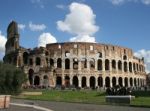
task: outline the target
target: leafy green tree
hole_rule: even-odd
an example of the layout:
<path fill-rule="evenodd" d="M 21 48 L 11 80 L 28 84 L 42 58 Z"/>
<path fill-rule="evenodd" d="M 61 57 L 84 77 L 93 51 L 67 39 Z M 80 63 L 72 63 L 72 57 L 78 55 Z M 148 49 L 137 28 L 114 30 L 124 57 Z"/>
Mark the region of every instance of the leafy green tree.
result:
<path fill-rule="evenodd" d="M 27 78 L 26 80 L 26 75 L 24 73 L 20 68 L 16 68 L 15 66 L 9 64 L 5 64 L 1 62 L 0 63 L 0 94 L 19 94 L 21 92 L 22 84 L 26 82 Z"/>

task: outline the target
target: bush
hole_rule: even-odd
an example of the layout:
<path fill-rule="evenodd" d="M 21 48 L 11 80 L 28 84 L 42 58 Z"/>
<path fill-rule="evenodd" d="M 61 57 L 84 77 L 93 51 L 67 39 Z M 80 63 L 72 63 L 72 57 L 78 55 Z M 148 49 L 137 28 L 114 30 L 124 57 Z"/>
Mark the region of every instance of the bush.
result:
<path fill-rule="evenodd" d="M 22 85 L 26 80 L 26 76 L 21 69 L 17 68 L 14 66 L 9 64 L 5 64 L 1 62 L 0 63 L 0 94 L 15 94 L 15 95 L 20 93 L 21 91 Z"/>

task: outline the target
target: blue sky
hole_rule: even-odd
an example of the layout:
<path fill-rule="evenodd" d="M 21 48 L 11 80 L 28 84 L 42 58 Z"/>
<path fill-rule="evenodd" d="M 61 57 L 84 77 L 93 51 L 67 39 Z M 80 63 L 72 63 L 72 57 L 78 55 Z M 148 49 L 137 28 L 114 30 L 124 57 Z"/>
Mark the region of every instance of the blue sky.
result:
<path fill-rule="evenodd" d="M 59 42 L 70 41 L 74 36 L 76 41 L 81 39 L 83 35 L 82 31 L 84 32 L 85 38 L 88 37 L 91 42 L 95 40 L 97 42 L 118 45 L 127 47 L 132 48 L 136 55 L 140 57 L 144 55 L 147 66 L 150 64 L 150 47 L 149 43 L 150 39 L 150 0 L 1 0 L 0 3 L 0 46 L 0 56 L 2 57 L 4 50 L 2 44 L 5 41 L 1 39 L 6 36 L 6 30 L 8 25 L 10 21 L 14 20 L 21 26 L 19 31 L 20 35 L 20 44 L 24 47 L 29 48 L 33 48 L 38 46 L 46 40 L 48 43 L 53 42 Z M 84 30 L 79 30 L 87 27 L 79 27 L 75 25 L 72 25 L 71 18 L 77 23 L 80 18 L 75 13 L 78 9 L 81 10 L 81 14 L 83 14 L 87 11 L 88 17 L 82 22 L 91 22 L 90 27 Z M 66 28 L 67 24 L 71 24 L 72 27 Z M 58 25 L 58 21 L 62 23 Z M 66 15 L 70 16 L 67 19 Z M 77 7 L 74 10 L 73 7 Z M 67 30 L 63 30 L 64 27 Z M 70 17 L 73 15 L 75 17 Z M 50 37 L 51 39 L 47 38 Z"/>

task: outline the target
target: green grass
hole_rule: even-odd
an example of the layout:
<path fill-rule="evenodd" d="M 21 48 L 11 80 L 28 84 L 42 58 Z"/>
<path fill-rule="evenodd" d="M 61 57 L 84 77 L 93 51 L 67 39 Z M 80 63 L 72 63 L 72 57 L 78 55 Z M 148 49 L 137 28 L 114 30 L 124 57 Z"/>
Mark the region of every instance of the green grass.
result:
<path fill-rule="evenodd" d="M 65 91 L 53 90 L 35 90 L 34 91 L 42 91 L 43 94 L 39 96 L 19 96 L 15 98 L 20 98 L 36 100 L 52 101 L 69 102 L 85 103 L 96 104 L 108 104 L 105 101 L 105 93 L 103 92 L 95 91 L 91 91 L 87 90 L 89 91 L 84 90 L 78 91 L 67 91 L 63 90 Z M 135 91 L 137 92 L 133 92 L 133 94 L 136 98 L 133 100 L 132 100 L 130 105 L 133 106 L 142 107 L 140 106 L 145 107 L 150 107 L 150 91 L 145 92 L 143 91 Z M 33 91 L 32 89 L 31 91 L 30 89 L 30 92 Z"/>

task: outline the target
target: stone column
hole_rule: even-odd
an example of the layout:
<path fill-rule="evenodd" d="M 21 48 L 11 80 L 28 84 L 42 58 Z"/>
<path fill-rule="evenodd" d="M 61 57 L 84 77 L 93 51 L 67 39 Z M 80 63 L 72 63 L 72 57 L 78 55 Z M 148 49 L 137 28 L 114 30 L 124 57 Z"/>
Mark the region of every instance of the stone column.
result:
<path fill-rule="evenodd" d="M 130 87 L 130 78 L 128 78 L 128 87 Z"/>
<path fill-rule="evenodd" d="M 95 57 L 95 70 L 98 70 L 98 68 L 97 61 L 98 61 Z"/>
<path fill-rule="evenodd" d="M 81 88 L 82 87 L 81 82 L 81 77 L 79 75 L 78 79 L 79 87 Z"/>
<path fill-rule="evenodd" d="M 57 59 L 54 59 L 54 68 L 57 68 Z"/>
<path fill-rule="evenodd" d="M 70 85 L 73 85 L 73 78 L 74 77 L 70 76 Z"/>
<path fill-rule="evenodd" d="M 98 79 L 99 78 L 95 77 L 95 87 L 98 87 Z"/>
<path fill-rule="evenodd" d="M 89 81 L 89 77 L 87 77 L 86 83 L 87 87 L 90 87 Z"/>
<path fill-rule="evenodd" d="M 125 85 L 125 80 L 124 79 L 126 78 L 122 78 L 122 84 L 123 88 Z"/>
<path fill-rule="evenodd" d="M 70 69 L 73 70 L 73 60 L 74 59 L 70 58 Z"/>
<path fill-rule="evenodd" d="M 81 70 L 81 60 L 78 60 L 78 70 Z"/>
<path fill-rule="evenodd" d="M 110 77 L 110 87 L 112 87 L 112 77 Z"/>

